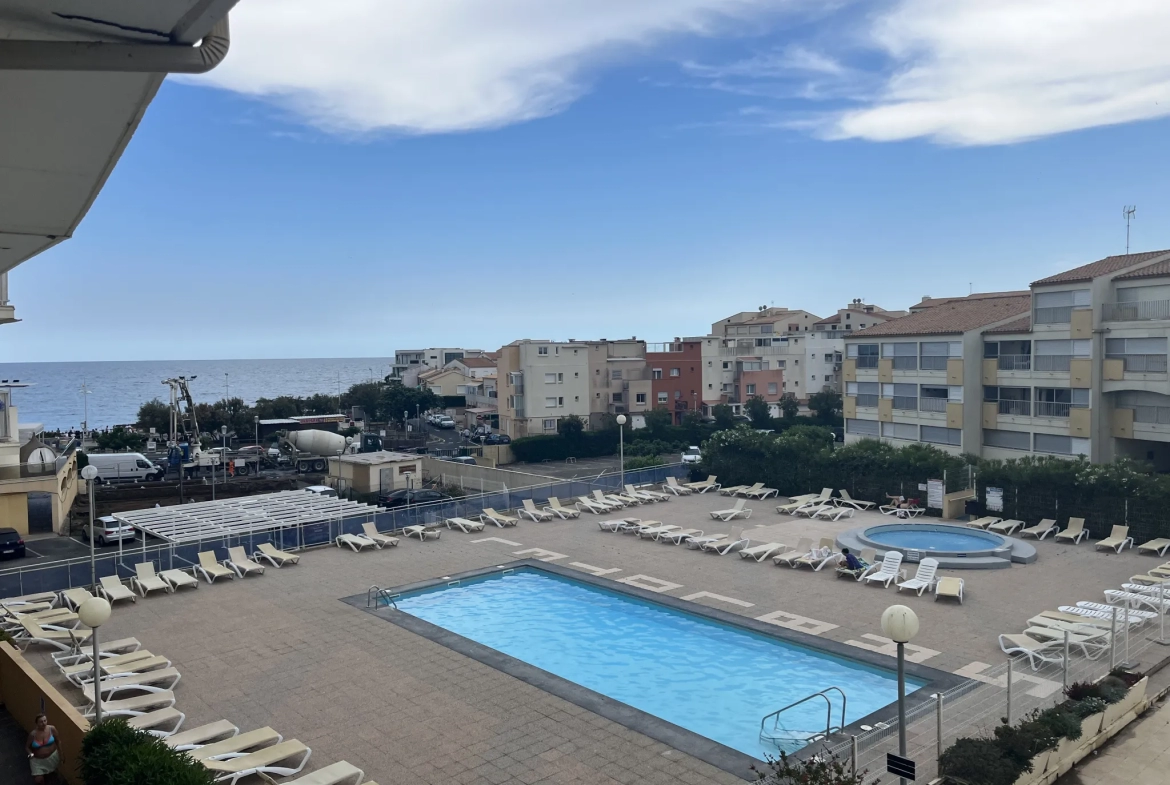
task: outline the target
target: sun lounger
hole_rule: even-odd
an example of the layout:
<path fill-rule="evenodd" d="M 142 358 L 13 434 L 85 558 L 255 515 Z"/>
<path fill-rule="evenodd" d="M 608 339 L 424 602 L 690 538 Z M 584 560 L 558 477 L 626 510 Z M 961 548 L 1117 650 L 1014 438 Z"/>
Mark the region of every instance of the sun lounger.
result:
<path fill-rule="evenodd" d="M 627 495 L 654 502 L 668 501 L 670 497 L 668 494 L 655 491 L 645 488 L 636 488 L 630 484 L 626 484 L 624 487 Z"/>
<path fill-rule="evenodd" d="M 1050 641 L 1060 644 L 1062 652 L 1067 631 L 1068 641 L 1071 647 L 1079 648 L 1084 656 L 1090 659 L 1095 659 L 1107 650 L 1109 644 L 1110 632 L 1103 630 L 1074 631 L 1050 626 L 1045 625 L 1026 628 L 1024 634 L 1039 641 L 1046 642 Z"/>
<path fill-rule="evenodd" d="M 548 502 L 548 506 L 544 507 L 544 510 L 552 513 L 563 519 L 575 519 L 580 517 L 580 510 L 575 508 L 562 506 L 558 497 L 549 497 Z"/>
<path fill-rule="evenodd" d="M 101 679 L 96 686 L 105 701 L 107 696 L 112 698 L 122 692 L 154 692 L 171 691 L 181 678 L 178 670 L 172 667 L 134 674 Z M 95 687 L 94 682 L 88 682 L 81 687 L 82 696 L 90 704 L 94 703 Z"/>
<path fill-rule="evenodd" d="M 99 583 L 98 592 L 112 604 L 118 600 L 129 599 L 134 603 L 138 597 L 115 576 L 106 576 L 99 579 Z"/>
<path fill-rule="evenodd" d="M 864 576 L 863 580 L 867 583 L 882 583 L 884 588 L 888 588 L 889 584 L 902 576 L 903 572 L 900 568 L 903 557 L 902 552 L 890 550 L 886 553 L 876 570 Z"/>
<path fill-rule="evenodd" d="M 737 518 L 750 518 L 752 510 L 745 507 L 746 503 L 746 499 L 739 499 L 732 508 L 710 512 L 711 517 L 725 522 Z"/>
<path fill-rule="evenodd" d="M 971 521 L 966 522 L 962 525 L 973 528 L 985 529 L 989 526 L 1001 522 L 1002 518 L 991 516 L 985 516 Z"/>
<path fill-rule="evenodd" d="M 837 577 L 850 577 L 859 581 L 866 575 L 877 569 L 879 565 L 877 562 L 875 549 L 870 548 L 863 548 L 859 557 L 859 561 L 867 565 L 860 569 L 851 569 L 847 567 L 842 556 L 838 563 L 836 570 Z"/>
<path fill-rule="evenodd" d="M 1170 583 L 1170 578 L 1152 574 L 1142 574 L 1133 576 L 1129 579 L 1131 583 L 1137 583 L 1154 585 L 1158 585 L 1164 583 Z M 1170 586 L 1168 586 L 1168 592 L 1170 592 Z"/>
<path fill-rule="evenodd" d="M 791 565 L 794 569 L 803 566 L 809 566 L 815 571 L 819 571 L 829 563 L 836 563 L 841 554 L 835 551 L 835 544 L 833 538 L 822 538 L 818 546 L 810 550 L 800 557 L 794 560 Z"/>
<path fill-rule="evenodd" d="M 131 578 L 131 586 L 136 588 L 140 595 L 144 597 L 151 591 L 161 590 L 165 593 L 174 592 L 171 587 L 157 575 L 152 562 L 142 562 L 134 565 L 136 573 L 135 577 Z"/>
<path fill-rule="evenodd" d="M 220 564 L 217 560 L 214 551 L 202 551 L 198 553 L 198 564 L 195 569 L 209 583 L 213 583 L 215 579 L 225 577 L 234 579 L 236 576 L 234 572 Z"/>
<path fill-rule="evenodd" d="M 72 612 L 68 605 L 64 605 L 56 607 L 48 602 L 36 602 L 10 606 L 0 606 L 0 618 L 11 617 L 17 614 L 29 614 L 46 611 L 54 611 L 52 610 Z"/>
<path fill-rule="evenodd" d="M 318 770 L 310 774 L 299 777 L 294 780 L 286 780 L 281 785 L 358 785 L 364 780 L 364 772 L 360 769 L 345 761 L 340 761 Z"/>
<path fill-rule="evenodd" d="M 1133 548 L 1134 539 L 1128 535 L 1129 527 L 1124 525 L 1114 525 L 1109 536 L 1105 539 L 1100 540 L 1096 544 L 1096 549 L 1106 548 L 1114 550 L 1116 553 L 1120 553 L 1126 546 Z"/>
<path fill-rule="evenodd" d="M 706 480 L 692 483 L 686 483 L 685 486 L 701 494 L 705 493 L 712 490 L 717 490 L 721 487 L 717 480 L 716 475 L 709 475 Z"/>
<path fill-rule="evenodd" d="M 1077 544 L 1089 536 L 1088 530 L 1084 528 L 1085 522 L 1083 518 L 1070 517 L 1068 524 L 1064 530 L 1056 533 L 1054 536 L 1055 541 L 1067 540 Z"/>
<path fill-rule="evenodd" d="M 743 548 L 739 552 L 740 558 L 751 558 L 760 563 L 785 547 L 783 543 L 773 542 Z"/>
<path fill-rule="evenodd" d="M 522 508 L 517 511 L 518 515 L 523 517 L 527 517 L 534 521 L 545 521 L 552 520 L 553 516 L 551 513 L 543 511 L 537 508 L 532 499 L 524 499 Z"/>
<path fill-rule="evenodd" d="M 1009 535 L 1013 534 L 1016 530 L 1026 525 L 1023 521 L 1012 519 L 1005 519 L 997 523 L 989 525 L 987 528 L 988 531 Z"/>
<path fill-rule="evenodd" d="M 771 496 L 776 496 L 779 490 L 774 488 L 763 487 L 761 483 L 757 483 L 755 487 L 742 491 L 739 495 L 751 499 L 764 500 Z"/>
<path fill-rule="evenodd" d="M 465 533 L 479 532 L 483 530 L 485 525 L 484 523 L 461 517 L 454 517 L 443 520 L 448 529 L 457 528 Z"/>
<path fill-rule="evenodd" d="M 102 661 L 103 669 L 109 666 L 118 666 L 137 661 L 148 659 L 154 656 L 151 652 L 140 648 L 133 651 L 107 656 L 99 656 Z M 87 669 L 92 673 L 93 666 L 91 657 L 87 657 L 82 661 L 56 662 L 62 674 L 67 677 L 74 673 Z"/>
<path fill-rule="evenodd" d="M 953 598 L 958 599 L 960 606 L 963 602 L 964 579 L 951 576 L 939 578 L 935 586 L 935 600 L 944 597 Z"/>
<path fill-rule="evenodd" d="M 1119 623 L 1127 624 L 1132 627 L 1141 626 L 1156 615 L 1152 613 L 1094 603 L 1084 603 L 1078 602 L 1075 606 L 1061 605 L 1056 609 L 1061 612 L 1074 615 L 1078 615 L 1101 620 L 1111 623 L 1115 616 Z"/>
<path fill-rule="evenodd" d="M 619 508 L 615 505 L 607 502 L 601 503 L 592 500 L 585 496 L 579 496 L 576 505 L 578 511 L 584 510 L 596 514 L 611 512 Z"/>
<path fill-rule="evenodd" d="M 155 655 L 117 665 L 109 664 L 106 660 L 100 663 L 102 678 L 127 677 L 169 668 L 173 665 L 166 657 Z M 81 663 L 62 670 L 68 680 L 76 686 L 80 687 L 93 681 L 93 670 L 92 663 Z"/>
<path fill-rule="evenodd" d="M 87 600 L 91 599 L 95 596 L 84 588 L 74 588 L 61 591 L 61 598 L 66 606 L 75 611 Z"/>
<path fill-rule="evenodd" d="M 415 525 L 402 528 L 403 533 L 407 538 L 416 537 L 421 541 L 432 539 L 438 540 L 441 536 L 441 532 L 438 528 L 424 525 Z"/>
<path fill-rule="evenodd" d="M 776 507 L 777 513 L 789 514 L 793 514 L 812 500 L 819 500 L 818 494 L 805 494 L 793 497 L 790 497 L 789 501 Z"/>
<path fill-rule="evenodd" d="M 652 532 L 646 532 L 639 534 L 639 538 L 650 536 L 654 541 L 659 542 L 663 540 L 672 541 L 670 538 L 678 537 L 683 538 L 691 536 L 701 536 L 703 530 L 691 528 L 686 529 L 675 526 L 664 526 L 655 528 Z M 678 544 L 679 540 L 674 543 Z"/>
<path fill-rule="evenodd" d="M 311 750 L 299 741 L 290 740 L 247 755 L 226 760 L 203 760 L 203 765 L 215 775 L 215 781 L 235 785 L 241 778 L 259 774 L 284 777 L 299 773 L 305 766 L 311 755 Z"/>
<path fill-rule="evenodd" d="M 842 509 L 837 507 L 831 503 L 826 501 L 822 501 L 817 503 L 809 503 L 802 506 L 793 512 L 794 515 L 802 515 L 811 519 L 825 512 L 830 512 Z"/>
<path fill-rule="evenodd" d="M 222 564 L 235 572 L 238 576 L 242 578 L 252 573 L 264 574 L 265 568 L 248 557 L 243 547 L 237 546 L 228 548 L 228 553 L 229 557 Z"/>
<path fill-rule="evenodd" d="M 214 760 L 235 757 L 243 754 L 247 754 L 282 743 L 284 740 L 282 735 L 270 727 L 263 727 L 250 731 L 229 735 L 217 741 L 197 745 L 191 744 L 188 753 L 196 761 Z M 178 746 L 171 742 L 167 741 L 169 746 Z"/>
<path fill-rule="evenodd" d="M 637 506 L 649 502 L 645 500 L 619 493 L 603 494 L 603 498 L 623 507 Z"/>
<path fill-rule="evenodd" d="M 792 567 L 792 562 L 797 559 L 808 554 L 812 548 L 812 539 L 807 537 L 803 537 L 798 540 L 797 545 L 790 550 L 774 556 L 773 561 L 776 565 L 785 564 Z"/>
<path fill-rule="evenodd" d="M 660 531 L 671 531 L 683 528 L 677 525 L 667 525 L 660 521 L 654 520 L 649 520 L 627 519 L 630 520 L 638 520 L 638 523 L 634 524 L 627 523 L 627 525 L 618 528 L 618 532 L 631 532 L 636 534 L 640 538 L 644 535 L 648 535 L 652 536 Z"/>
<path fill-rule="evenodd" d="M 1059 531 L 1055 519 L 1043 519 L 1035 526 L 1024 528 L 1019 531 L 1020 538 L 1027 536 L 1035 536 L 1038 540 L 1042 540 L 1050 534 L 1054 534 Z"/>
<path fill-rule="evenodd" d="M 198 589 L 199 585 L 198 580 L 192 575 L 178 569 L 160 571 L 159 577 L 170 586 L 172 592 L 176 591 L 180 588 L 186 587 Z"/>
<path fill-rule="evenodd" d="M 739 548 L 744 548 L 750 546 L 750 539 L 741 537 L 736 539 L 729 538 L 701 544 L 700 548 L 703 552 L 714 553 L 718 555 L 724 555 Z"/>
<path fill-rule="evenodd" d="M 384 547 L 396 547 L 398 544 L 398 538 L 384 534 L 378 531 L 374 522 L 364 522 L 362 525 L 362 532 L 363 536 L 375 542 L 380 549 Z"/>
<path fill-rule="evenodd" d="M 102 704 L 103 716 L 139 716 L 159 709 L 173 707 L 175 702 L 175 697 L 172 691 L 149 692 L 134 696 L 110 701 L 103 699 Z M 94 707 L 91 701 L 91 705 L 83 710 L 83 716 L 88 718 L 94 716 Z"/>
<path fill-rule="evenodd" d="M 268 562 L 278 569 L 286 565 L 299 563 L 300 556 L 278 549 L 271 543 L 260 543 L 253 555 L 253 559 L 257 561 L 264 560 Z"/>
<path fill-rule="evenodd" d="M 98 656 L 103 659 L 140 650 L 141 645 L 138 639 L 131 637 L 109 641 L 99 641 Z M 63 666 L 84 662 L 92 662 L 92 646 L 69 651 L 52 653 L 51 657 L 56 665 Z"/>
<path fill-rule="evenodd" d="M 837 521 L 844 517 L 853 517 L 857 509 L 850 507 L 842 507 L 831 505 L 823 505 L 808 517 L 813 518 Z"/>
<path fill-rule="evenodd" d="M 1111 618 L 1117 606 L 1090 601 L 1077 601 L 1076 608 L 1087 610 L 1101 614 L 1105 617 Z M 1118 613 L 1119 617 L 1123 618 L 1127 616 L 1131 619 L 1140 619 L 1147 621 L 1155 618 L 1160 614 L 1150 611 L 1146 611 L 1130 609 L 1121 609 Z M 1061 606 L 1059 610 L 1067 612 L 1065 606 Z"/>
<path fill-rule="evenodd" d="M 910 508 L 904 508 L 893 505 L 884 505 L 878 508 L 882 514 L 889 515 L 902 519 L 908 519 L 917 517 L 926 512 L 925 508 L 916 507 Z"/>
<path fill-rule="evenodd" d="M 640 525 L 642 523 L 641 519 L 631 518 L 623 519 L 611 519 L 603 520 L 598 522 L 599 527 L 602 531 L 613 532 L 625 531 L 632 524 Z"/>
<path fill-rule="evenodd" d="M 729 496 L 734 496 L 739 492 L 747 489 L 753 486 L 742 485 L 726 486 L 720 488 L 719 493 L 720 495 Z M 763 483 L 756 483 L 757 486 L 762 487 Z"/>
<path fill-rule="evenodd" d="M 708 544 L 713 545 L 727 540 L 729 535 L 722 533 L 707 535 L 700 537 L 691 537 L 686 541 L 689 549 L 699 549 Z"/>
<path fill-rule="evenodd" d="M 0 599 L 0 607 L 8 607 L 19 606 L 38 603 L 47 603 L 51 606 L 56 606 L 60 600 L 59 592 L 51 591 L 11 597 Z"/>
<path fill-rule="evenodd" d="M 17 613 L 9 608 L 0 618 L 0 627 L 9 630 L 19 629 L 24 621 L 31 621 L 44 625 L 51 625 L 64 628 L 76 628 L 80 622 L 78 616 L 75 612 L 63 607 L 24 613 Z"/>
<path fill-rule="evenodd" d="M 368 548 L 380 549 L 381 546 L 376 542 L 362 535 L 350 534 L 342 533 L 337 536 L 334 541 L 335 546 L 339 548 L 346 546 L 356 553 Z"/>
<path fill-rule="evenodd" d="M 1040 666 L 1046 663 L 1063 663 L 1063 641 L 1040 641 L 1025 634 L 1000 634 L 998 643 L 1005 654 L 1022 654 L 1027 657 L 1033 670 L 1038 670 Z"/>
<path fill-rule="evenodd" d="M 1170 546 L 1170 539 L 1164 538 L 1158 538 L 1146 542 L 1137 546 L 1138 553 L 1154 553 L 1161 557 L 1165 555 Z"/>
<path fill-rule="evenodd" d="M 875 502 L 859 500 L 852 498 L 847 489 L 839 489 L 839 498 L 834 501 L 838 506 L 849 506 L 859 510 L 867 510 L 877 506 Z"/>
<path fill-rule="evenodd" d="M 664 533 L 655 538 L 657 542 L 666 542 L 674 545 L 678 545 L 689 541 L 693 538 L 702 537 L 704 533 L 702 529 L 684 529 L 671 532 Z"/>
<path fill-rule="evenodd" d="M 177 750 L 182 751 L 206 745 L 237 736 L 239 732 L 239 728 L 228 720 L 220 720 L 215 722 L 207 724 L 175 734 L 169 736 L 163 739 L 164 743 Z"/>
<path fill-rule="evenodd" d="M 620 509 L 629 506 L 629 502 L 623 500 L 613 495 L 605 495 L 599 490 L 594 490 L 587 498 L 595 504 L 601 506 L 608 506 L 610 510 Z"/>
<path fill-rule="evenodd" d="M 678 483 L 676 477 L 667 477 L 666 482 L 662 487 L 663 491 L 671 493 L 676 496 L 693 494 L 694 490 Z"/>
<path fill-rule="evenodd" d="M 518 518 L 502 514 L 496 511 L 492 508 L 484 508 L 479 518 L 483 523 L 491 522 L 501 528 L 508 526 L 516 526 L 518 522 Z"/>
<path fill-rule="evenodd" d="M 1104 593 L 1108 604 L 1122 604 L 1128 608 L 1139 609 L 1143 606 L 1147 606 L 1154 611 L 1163 613 L 1170 608 L 1170 598 L 1163 604 L 1158 595 L 1142 592 L 1134 592 L 1125 590 L 1123 585 L 1123 590 L 1105 590 Z"/>
<path fill-rule="evenodd" d="M 898 593 L 903 589 L 917 591 L 918 597 L 934 587 L 939 563 L 936 559 L 928 558 L 921 560 L 914 577 L 901 583 L 896 583 L 896 589 Z"/>
<path fill-rule="evenodd" d="M 128 718 L 126 722 L 129 727 L 147 732 L 156 737 L 169 737 L 175 734 L 185 721 L 186 715 L 172 707 L 166 707 Z"/>

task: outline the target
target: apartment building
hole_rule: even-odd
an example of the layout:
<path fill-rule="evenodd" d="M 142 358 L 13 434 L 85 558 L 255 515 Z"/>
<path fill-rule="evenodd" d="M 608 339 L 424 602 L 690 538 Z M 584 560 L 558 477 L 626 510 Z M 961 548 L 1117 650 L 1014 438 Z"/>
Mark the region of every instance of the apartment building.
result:
<path fill-rule="evenodd" d="M 601 428 L 609 416 L 624 413 L 635 413 L 648 411 L 652 405 L 651 399 L 652 387 L 646 359 L 646 342 L 635 338 L 621 340 L 569 341 L 588 347 L 589 409 L 589 428 Z"/>
<path fill-rule="evenodd" d="M 496 360 L 485 357 L 464 357 L 453 360 L 446 364 L 445 368 L 453 368 L 458 370 L 466 376 L 477 379 L 496 375 Z"/>
<path fill-rule="evenodd" d="M 671 413 L 675 424 L 680 424 L 688 412 L 694 410 L 701 411 L 705 400 L 703 396 L 703 338 L 676 338 L 671 342 L 648 344 L 646 354 L 646 366 L 649 370 L 651 387 L 650 400 L 653 408 L 667 408 Z"/>
<path fill-rule="evenodd" d="M 427 369 L 441 369 L 456 359 L 467 358 L 483 358 L 487 353 L 479 349 L 468 349 L 453 347 L 434 347 L 425 349 L 396 350 L 395 361 L 391 369 L 390 379 L 400 381 L 409 386 L 417 386 L 418 374 Z"/>
<path fill-rule="evenodd" d="M 521 339 L 499 349 L 497 364 L 499 431 L 513 438 L 544 434 L 556 434 L 560 420 L 570 415 L 578 416 L 589 423 L 591 413 L 590 346 L 584 342 L 560 342 L 543 340 Z"/>
<path fill-rule="evenodd" d="M 465 395 L 468 388 L 474 381 L 472 377 L 466 375 L 458 368 L 453 367 L 447 368 L 432 369 L 421 371 L 418 375 L 418 386 L 427 388 L 439 396 L 446 396 Z"/>
<path fill-rule="evenodd" d="M 1170 470 L 1170 385 L 1167 374 L 1167 339 L 1170 334 L 1170 250 L 1109 257 L 1034 282 L 1028 292 L 988 294 L 929 303 L 902 319 L 859 332 L 846 339 L 846 442 L 867 436 L 899 443 L 922 441 L 991 458 L 1012 458 L 1030 454 L 1087 457 L 1095 463 L 1126 457 L 1150 461 L 1158 471 Z"/>

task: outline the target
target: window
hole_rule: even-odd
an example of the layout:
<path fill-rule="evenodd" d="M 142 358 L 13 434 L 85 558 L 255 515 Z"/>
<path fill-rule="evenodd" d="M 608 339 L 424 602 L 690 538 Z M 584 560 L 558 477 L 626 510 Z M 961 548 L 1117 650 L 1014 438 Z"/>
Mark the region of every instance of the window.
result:
<path fill-rule="evenodd" d="M 887 438 L 902 439 L 906 440 L 917 441 L 918 437 L 918 426 L 911 424 L 907 424 L 887 422 L 881 423 L 881 435 Z"/>
<path fill-rule="evenodd" d="M 681 391 L 675 389 L 674 394 L 674 399 L 676 400 L 680 400 L 682 396 L 682 395 Z"/>
<path fill-rule="evenodd" d="M 760 347 L 765 346 L 769 346 L 771 343 L 771 339 L 755 339 L 755 346 Z"/>
<path fill-rule="evenodd" d="M 680 377 L 680 368 L 670 368 L 670 377 Z"/>
<path fill-rule="evenodd" d="M 1025 416 L 1031 416 L 1031 389 L 1026 387 L 1001 387 L 984 386 L 984 401 L 998 403 L 998 414 Z"/>
<path fill-rule="evenodd" d="M 539 347 L 538 348 L 538 355 L 547 355 L 548 353 L 548 347 L 546 346 L 541 346 Z"/>
<path fill-rule="evenodd" d="M 579 378 L 579 372 L 574 372 L 574 378 Z"/>
<path fill-rule="evenodd" d="M 777 368 L 780 369 L 784 369 L 786 366 L 786 361 L 784 360 L 778 360 L 777 363 Z"/>
<path fill-rule="evenodd" d="M 950 393 L 949 392 L 950 388 L 943 386 L 934 386 L 922 385 L 920 389 L 919 411 L 945 412 Z M 954 388 L 959 390 L 961 393 L 961 388 Z"/>
<path fill-rule="evenodd" d="M 961 446 L 961 430 L 941 427 L 923 425 L 921 427 L 920 440 L 924 442 L 956 446 Z"/>
<path fill-rule="evenodd" d="M 1030 432 L 992 429 L 983 429 L 983 442 L 986 446 L 1027 451 L 1031 450 L 1031 436 Z"/>
<path fill-rule="evenodd" d="M 982 357 L 992 359 L 999 357 L 999 342 L 990 342 L 984 344 L 984 353 Z"/>
<path fill-rule="evenodd" d="M 668 401 L 668 392 L 657 392 L 657 402 L 660 404 L 666 404 Z"/>
<path fill-rule="evenodd" d="M 544 382 L 547 384 L 555 384 L 557 380 L 557 373 L 544 373 Z"/>
<path fill-rule="evenodd" d="M 879 422 L 875 420 L 846 419 L 846 429 L 847 433 L 860 435 L 875 436 L 879 436 Z"/>
<path fill-rule="evenodd" d="M 1148 373 L 1167 373 L 1167 338 L 1106 338 L 1106 358 L 1123 360 L 1125 372 Z"/>
<path fill-rule="evenodd" d="M 767 390 L 769 395 L 774 395 L 778 394 L 777 383 L 771 382 L 767 384 Z"/>
<path fill-rule="evenodd" d="M 811 379 L 812 381 L 816 381 L 816 377 L 815 375 L 811 375 Z"/>
<path fill-rule="evenodd" d="M 1035 355 L 1034 362 L 1036 371 L 1069 371 L 1071 359 L 1075 357 L 1082 358 L 1090 356 L 1090 340 L 1036 340 L 1035 345 Z M 1004 367 L 1002 361 L 999 367 Z"/>
<path fill-rule="evenodd" d="M 619 392 L 612 393 L 612 403 L 623 403 L 623 393 Z"/>
<path fill-rule="evenodd" d="M 877 368 L 878 364 L 878 354 L 879 348 L 878 344 L 850 344 L 847 348 L 846 356 L 850 359 L 856 359 L 856 368 Z"/>
<path fill-rule="evenodd" d="M 662 380 L 662 369 L 658 368 L 654 368 L 656 369 L 652 369 L 652 380 Z"/>
<path fill-rule="evenodd" d="M 1035 388 L 1035 417 L 1069 417 L 1070 408 L 1088 408 L 1089 402 L 1089 389 L 1052 388 Z"/>
<path fill-rule="evenodd" d="M 758 361 L 746 361 L 742 363 L 742 371 L 759 371 L 763 369 L 763 363 Z"/>
<path fill-rule="evenodd" d="M 563 407 L 564 405 L 564 398 L 562 397 L 558 397 L 557 402 L 557 403 L 559 407 Z"/>
<path fill-rule="evenodd" d="M 543 430 L 548 431 L 555 431 L 557 423 L 556 419 L 543 419 L 542 424 Z"/>
<path fill-rule="evenodd" d="M 876 407 L 878 404 L 878 399 L 880 391 L 880 385 L 876 382 L 847 382 L 846 394 L 851 395 L 856 397 L 858 406 L 863 406 Z"/>
<path fill-rule="evenodd" d="M 1090 440 L 1081 438 L 1037 433 L 1033 435 L 1035 451 L 1063 455 L 1088 455 L 1090 450 Z"/>
<path fill-rule="evenodd" d="M 1071 320 L 1071 313 L 1074 308 L 1088 307 L 1091 303 L 1090 290 L 1086 289 L 1058 292 L 1041 292 L 1034 295 L 1035 316 L 1034 321 L 1038 324 L 1068 324 Z"/>
<path fill-rule="evenodd" d="M 882 358 L 892 359 L 892 368 L 899 370 L 913 370 L 917 369 L 918 352 L 917 343 L 885 343 L 881 345 Z"/>
<path fill-rule="evenodd" d="M 799 381 L 794 381 L 794 385 L 795 387 L 799 387 Z"/>
<path fill-rule="evenodd" d="M 622 369 L 612 369 L 610 375 L 611 380 L 622 380 Z"/>
<path fill-rule="evenodd" d="M 555 408 L 557 405 L 557 397 L 545 397 L 545 408 Z"/>
<path fill-rule="evenodd" d="M 953 357 L 957 358 L 962 356 L 962 342 L 954 341 L 952 342 L 924 342 L 920 344 L 920 369 L 925 370 L 946 370 L 948 359 Z"/>
<path fill-rule="evenodd" d="M 883 398 L 893 399 L 893 409 L 910 410 L 918 410 L 917 402 L 918 386 L 914 384 L 896 384 L 882 383 L 881 388 L 881 394 Z"/>
<path fill-rule="evenodd" d="M 645 404 L 647 401 L 647 397 L 646 393 L 636 393 L 636 403 L 641 404 Z"/>
<path fill-rule="evenodd" d="M 729 370 L 730 368 L 730 362 L 723 362 L 722 365 L 723 370 Z"/>
<path fill-rule="evenodd" d="M 756 391 L 756 384 L 747 384 L 746 387 L 746 395 L 755 395 Z"/>

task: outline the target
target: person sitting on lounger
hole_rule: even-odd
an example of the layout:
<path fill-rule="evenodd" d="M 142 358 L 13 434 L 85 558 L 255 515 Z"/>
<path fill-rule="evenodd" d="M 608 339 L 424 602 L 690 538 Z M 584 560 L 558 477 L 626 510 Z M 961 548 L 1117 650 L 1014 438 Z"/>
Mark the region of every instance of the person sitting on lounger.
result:
<path fill-rule="evenodd" d="M 853 571 L 863 571 L 871 566 L 852 553 L 848 548 L 842 548 L 842 554 L 845 560 L 846 569 Z"/>

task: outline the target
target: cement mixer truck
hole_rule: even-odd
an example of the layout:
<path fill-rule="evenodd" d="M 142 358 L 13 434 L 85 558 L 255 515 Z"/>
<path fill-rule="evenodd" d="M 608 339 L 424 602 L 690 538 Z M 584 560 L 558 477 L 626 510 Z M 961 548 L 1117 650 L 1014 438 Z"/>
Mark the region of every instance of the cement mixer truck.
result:
<path fill-rule="evenodd" d="M 375 433 L 362 433 L 355 437 L 344 437 L 337 433 L 315 429 L 310 430 L 288 431 L 281 438 L 280 444 L 282 452 L 287 452 L 298 473 L 325 472 L 328 465 L 328 457 L 336 457 L 339 453 L 352 454 L 375 452 L 382 449 L 382 439 Z"/>

